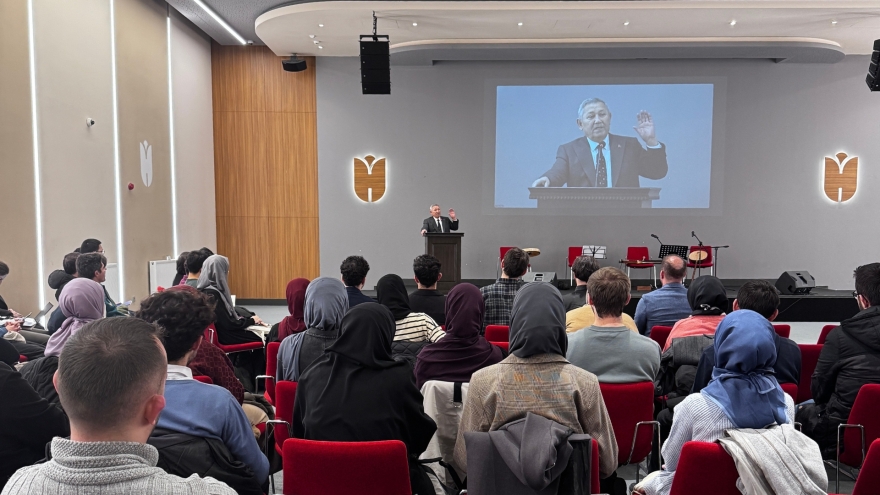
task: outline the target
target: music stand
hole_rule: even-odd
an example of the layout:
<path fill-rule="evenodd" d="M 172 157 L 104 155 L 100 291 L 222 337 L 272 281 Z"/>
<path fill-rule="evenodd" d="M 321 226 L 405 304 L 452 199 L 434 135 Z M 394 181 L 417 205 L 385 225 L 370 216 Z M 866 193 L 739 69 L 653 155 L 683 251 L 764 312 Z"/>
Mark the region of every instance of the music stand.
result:
<path fill-rule="evenodd" d="M 689 246 L 677 245 L 661 245 L 658 257 L 662 260 L 666 256 L 673 254 L 677 255 L 684 260 L 688 260 L 687 259 L 689 252 Z"/>
<path fill-rule="evenodd" d="M 607 246 L 589 245 L 584 245 L 581 253 L 585 256 L 590 256 L 595 259 L 607 259 Z"/>

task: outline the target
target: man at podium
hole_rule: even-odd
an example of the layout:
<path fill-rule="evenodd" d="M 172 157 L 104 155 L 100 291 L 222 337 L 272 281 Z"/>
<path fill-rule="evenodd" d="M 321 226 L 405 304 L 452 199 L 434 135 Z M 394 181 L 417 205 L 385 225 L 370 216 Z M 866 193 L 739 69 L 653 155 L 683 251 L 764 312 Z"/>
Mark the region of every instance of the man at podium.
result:
<path fill-rule="evenodd" d="M 610 134 L 611 113 L 605 102 L 598 98 L 589 98 L 580 104 L 578 113 L 577 126 L 585 135 L 559 147 L 554 165 L 530 186 L 533 187 L 560 187 L 567 184 L 568 187 L 640 187 L 639 178 L 661 179 L 666 176 L 668 169 L 665 146 L 657 140 L 651 114 L 643 110 L 637 116 L 637 124 L 633 128 L 647 148 L 643 148 L 638 138 Z"/>
<path fill-rule="evenodd" d="M 424 220 L 421 232 L 422 237 L 427 233 L 447 233 L 458 230 L 458 220 L 453 209 L 448 210 L 449 217 L 442 216 L 439 204 L 433 204 L 429 209 L 431 216 Z"/>

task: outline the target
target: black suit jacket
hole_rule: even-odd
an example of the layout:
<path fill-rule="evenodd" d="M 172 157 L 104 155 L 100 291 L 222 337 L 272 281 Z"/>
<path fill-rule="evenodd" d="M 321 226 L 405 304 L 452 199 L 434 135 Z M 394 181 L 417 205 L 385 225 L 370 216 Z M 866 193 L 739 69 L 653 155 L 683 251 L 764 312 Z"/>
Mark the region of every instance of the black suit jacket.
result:
<path fill-rule="evenodd" d="M 609 134 L 609 148 L 611 163 L 611 187 L 640 187 L 639 180 L 640 176 L 652 179 L 660 179 L 666 176 L 668 169 L 665 146 L 655 149 L 644 149 L 637 138 Z M 550 179 L 550 187 L 559 187 L 567 184 L 568 187 L 596 187 L 597 172 L 589 142 L 586 137 L 581 137 L 558 147 L 556 162 L 551 169 L 542 175 Z"/>
<path fill-rule="evenodd" d="M 441 215 L 440 219 L 443 226 L 443 232 L 449 233 L 451 231 L 458 231 L 458 220 L 452 221 L 447 217 Z M 429 233 L 442 233 L 438 230 L 435 218 L 433 217 L 429 217 L 423 221 L 422 229 L 427 231 Z"/>

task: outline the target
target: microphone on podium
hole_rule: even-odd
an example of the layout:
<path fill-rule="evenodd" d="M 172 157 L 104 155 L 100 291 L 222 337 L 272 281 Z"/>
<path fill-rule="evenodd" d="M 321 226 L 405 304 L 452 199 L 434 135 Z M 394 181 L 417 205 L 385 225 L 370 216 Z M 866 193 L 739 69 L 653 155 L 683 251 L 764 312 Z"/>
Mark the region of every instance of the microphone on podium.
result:
<path fill-rule="evenodd" d="M 656 234 L 650 234 L 650 236 L 656 239 L 661 245 L 662 247 L 663 243 L 662 242 Z"/>

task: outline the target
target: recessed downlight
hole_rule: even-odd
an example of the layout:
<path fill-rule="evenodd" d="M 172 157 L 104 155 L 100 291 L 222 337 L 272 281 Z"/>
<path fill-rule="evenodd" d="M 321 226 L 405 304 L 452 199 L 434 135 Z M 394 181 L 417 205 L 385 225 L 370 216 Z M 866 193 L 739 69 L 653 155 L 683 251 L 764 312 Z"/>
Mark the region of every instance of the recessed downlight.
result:
<path fill-rule="evenodd" d="M 319 45 L 318 47 L 319 49 L 323 49 L 323 46 Z"/>
<path fill-rule="evenodd" d="M 523 22 L 518 22 L 517 26 L 518 25 L 519 26 L 523 26 Z"/>
<path fill-rule="evenodd" d="M 323 28 L 324 26 L 324 24 L 318 24 L 319 29 L 320 28 Z"/>
<path fill-rule="evenodd" d="M 314 34 L 310 34 L 309 37 L 313 39 L 315 38 L 315 35 Z"/>
<path fill-rule="evenodd" d="M 630 24 L 630 22 L 628 21 L 626 21 L 622 24 L 625 26 L 629 26 Z"/>
<path fill-rule="evenodd" d="M 414 27 L 418 26 L 418 23 L 417 22 L 413 22 L 412 25 Z"/>
<path fill-rule="evenodd" d="M 737 23 L 738 22 L 734 19 L 735 20 L 731 20 L 729 24 L 731 27 L 736 25 Z"/>

